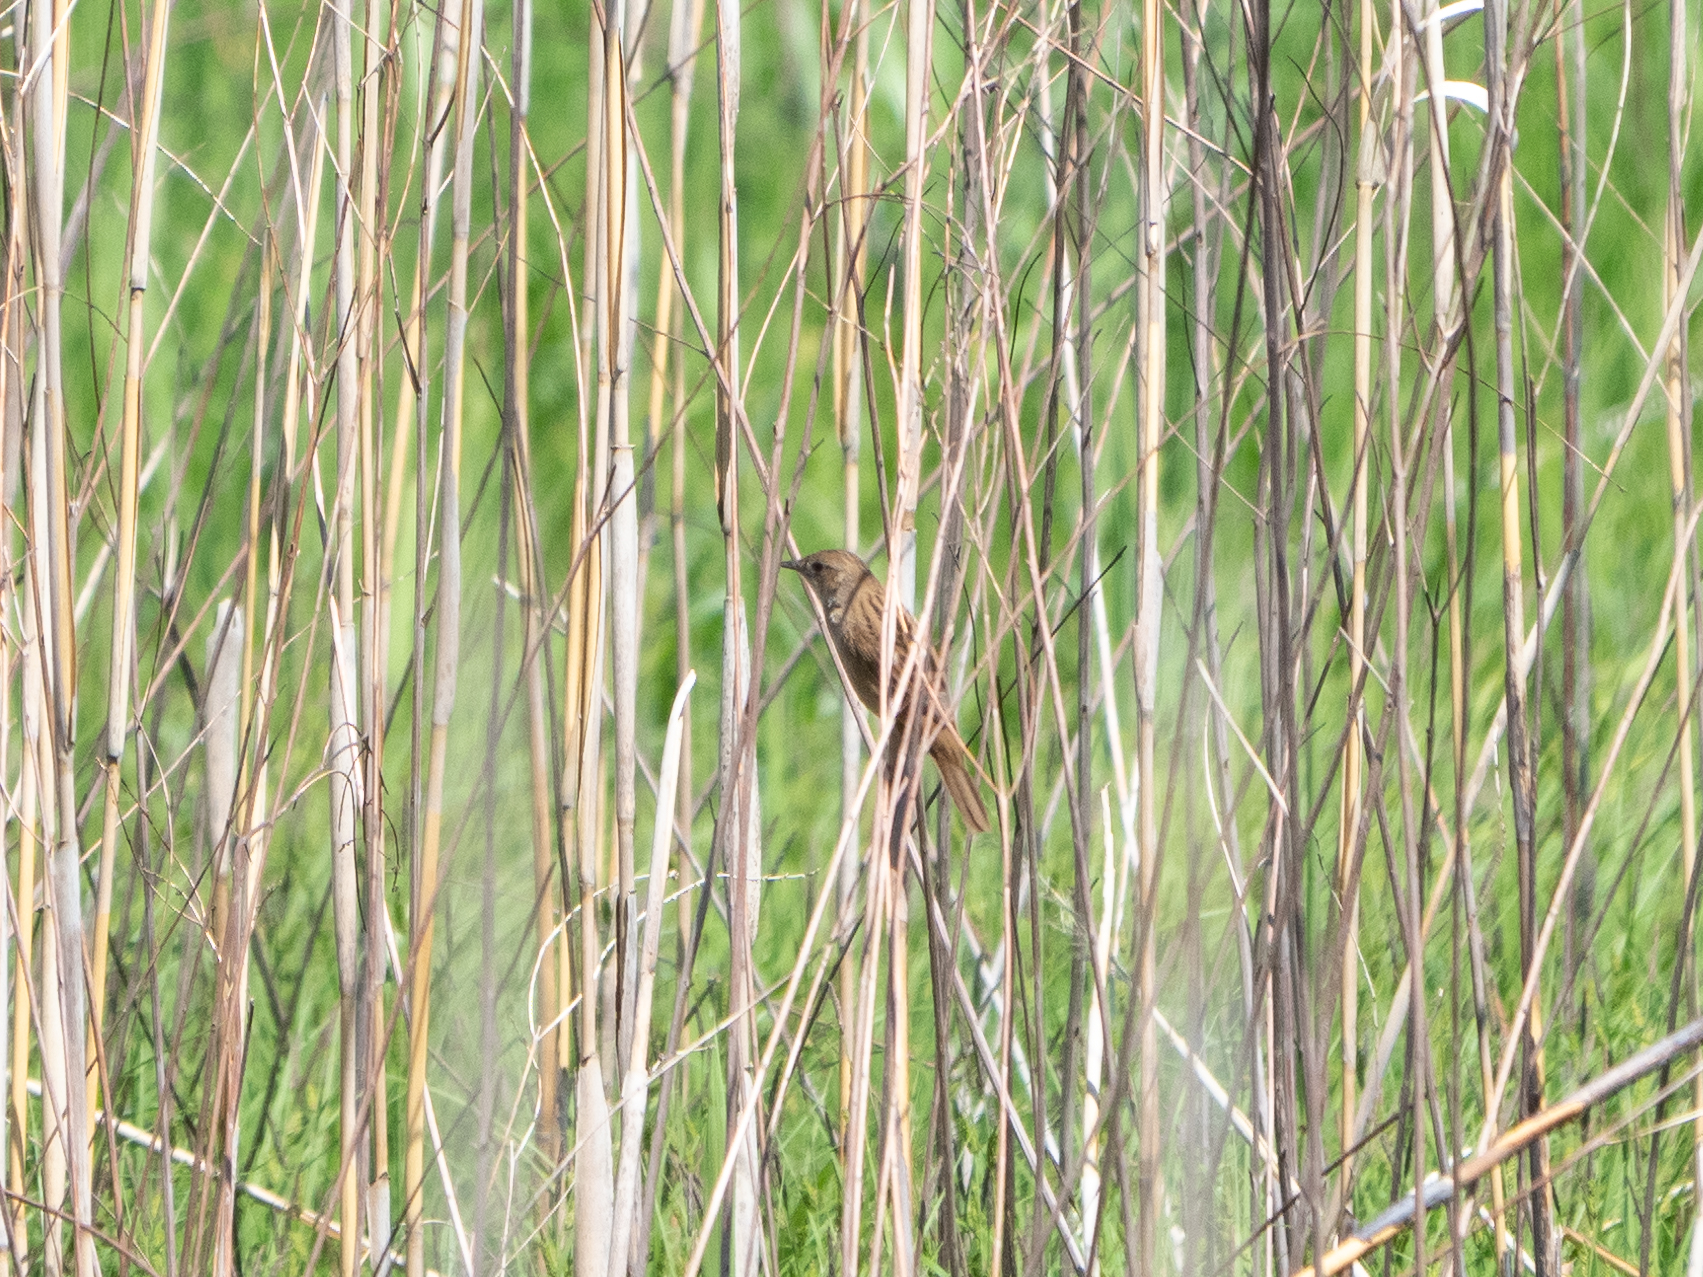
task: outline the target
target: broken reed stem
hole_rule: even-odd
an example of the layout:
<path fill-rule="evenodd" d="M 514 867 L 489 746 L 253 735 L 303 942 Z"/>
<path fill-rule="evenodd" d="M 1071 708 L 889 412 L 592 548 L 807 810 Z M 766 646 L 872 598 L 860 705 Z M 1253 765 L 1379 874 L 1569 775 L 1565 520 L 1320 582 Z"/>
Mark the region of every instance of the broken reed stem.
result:
<path fill-rule="evenodd" d="M 1509 1160 L 1526 1152 L 1559 1128 L 1581 1118 L 1631 1084 L 1703 1046 L 1703 1019 L 1699 1019 L 1644 1049 L 1574 1091 L 1566 1100 L 1541 1108 L 1501 1134 L 1488 1147 L 1457 1164 L 1452 1174 L 1427 1181 L 1421 1192 L 1409 1194 L 1355 1232 L 1354 1236 L 1329 1250 L 1315 1265 L 1298 1269 L 1292 1277 L 1332 1277 L 1351 1268 L 1371 1252 L 1389 1243 L 1431 1210 L 1446 1204 Z"/>

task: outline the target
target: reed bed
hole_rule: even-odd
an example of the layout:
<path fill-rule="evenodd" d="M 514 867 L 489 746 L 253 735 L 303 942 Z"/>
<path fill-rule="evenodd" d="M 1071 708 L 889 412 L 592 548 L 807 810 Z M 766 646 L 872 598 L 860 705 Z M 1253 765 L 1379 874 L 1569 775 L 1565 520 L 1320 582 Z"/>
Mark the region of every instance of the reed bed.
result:
<path fill-rule="evenodd" d="M 888 1273 L 1703 1272 L 1697 711 L 1703 655 L 1692 353 L 1703 165 L 1689 146 L 1697 24 L 1683 0 L 1643 9 L 1505 0 L 1311 5 L 901 0 L 299 5 L 28 0 L 0 25 L 0 155 L 6 181 L 0 340 L 0 855 L 1 1269 L 45 1273 Z M 864 555 L 884 580 L 883 659 L 898 681 L 876 714 L 858 708 L 818 610 L 781 564 L 833 545 Z M 905 680 L 936 678 L 970 748 L 994 828 L 972 838 L 896 710 Z M 939 655 L 907 661 L 898 606 Z"/>

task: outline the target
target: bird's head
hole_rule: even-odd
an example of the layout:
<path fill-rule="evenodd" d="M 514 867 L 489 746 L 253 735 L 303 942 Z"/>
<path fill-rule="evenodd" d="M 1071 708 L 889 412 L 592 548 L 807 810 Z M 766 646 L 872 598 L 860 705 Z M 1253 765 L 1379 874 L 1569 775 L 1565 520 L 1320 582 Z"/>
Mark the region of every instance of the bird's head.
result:
<path fill-rule="evenodd" d="M 869 570 L 860 558 L 848 551 L 835 549 L 817 552 L 799 560 L 783 561 L 780 566 L 798 572 L 833 620 L 841 614 Z"/>

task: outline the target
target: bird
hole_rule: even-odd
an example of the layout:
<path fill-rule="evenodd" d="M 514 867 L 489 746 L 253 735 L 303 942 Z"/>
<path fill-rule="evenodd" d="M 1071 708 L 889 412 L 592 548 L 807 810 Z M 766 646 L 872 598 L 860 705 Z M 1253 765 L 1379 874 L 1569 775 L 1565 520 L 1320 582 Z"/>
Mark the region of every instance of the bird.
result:
<path fill-rule="evenodd" d="M 838 653 L 857 698 L 873 713 L 881 713 L 881 647 L 886 588 L 860 557 L 846 550 L 830 549 L 779 564 L 798 573 L 824 611 L 827 635 Z M 972 835 L 987 832 L 991 826 L 974 771 L 975 764 L 957 729 L 938 679 L 938 663 L 933 652 L 925 646 L 896 716 L 895 739 L 903 739 L 910 727 L 910 714 L 920 691 L 929 709 L 918 741 L 926 746 L 947 789 Z M 915 621 L 901 605 L 897 614 L 891 676 L 895 686 L 904 672 L 916 631 Z"/>

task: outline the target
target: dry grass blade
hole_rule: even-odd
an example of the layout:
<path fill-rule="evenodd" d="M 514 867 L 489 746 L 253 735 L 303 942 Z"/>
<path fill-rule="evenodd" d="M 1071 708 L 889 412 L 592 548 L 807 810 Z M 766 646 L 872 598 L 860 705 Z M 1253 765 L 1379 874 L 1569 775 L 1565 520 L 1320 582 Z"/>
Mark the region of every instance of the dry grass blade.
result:
<path fill-rule="evenodd" d="M 621 1088 L 623 1135 L 616 1179 L 612 1220 L 611 1275 L 615 1277 L 636 1265 L 643 1267 L 643 1257 L 631 1253 L 631 1241 L 637 1234 L 640 1158 L 649 1081 L 648 1062 L 648 1032 L 668 883 L 675 793 L 679 778 L 685 713 L 696 677 L 690 672 L 677 691 L 668 722 L 657 789 L 656 818 L 647 884 L 643 939 L 639 951 L 634 1004 L 635 1030 L 633 1049 Z"/>

